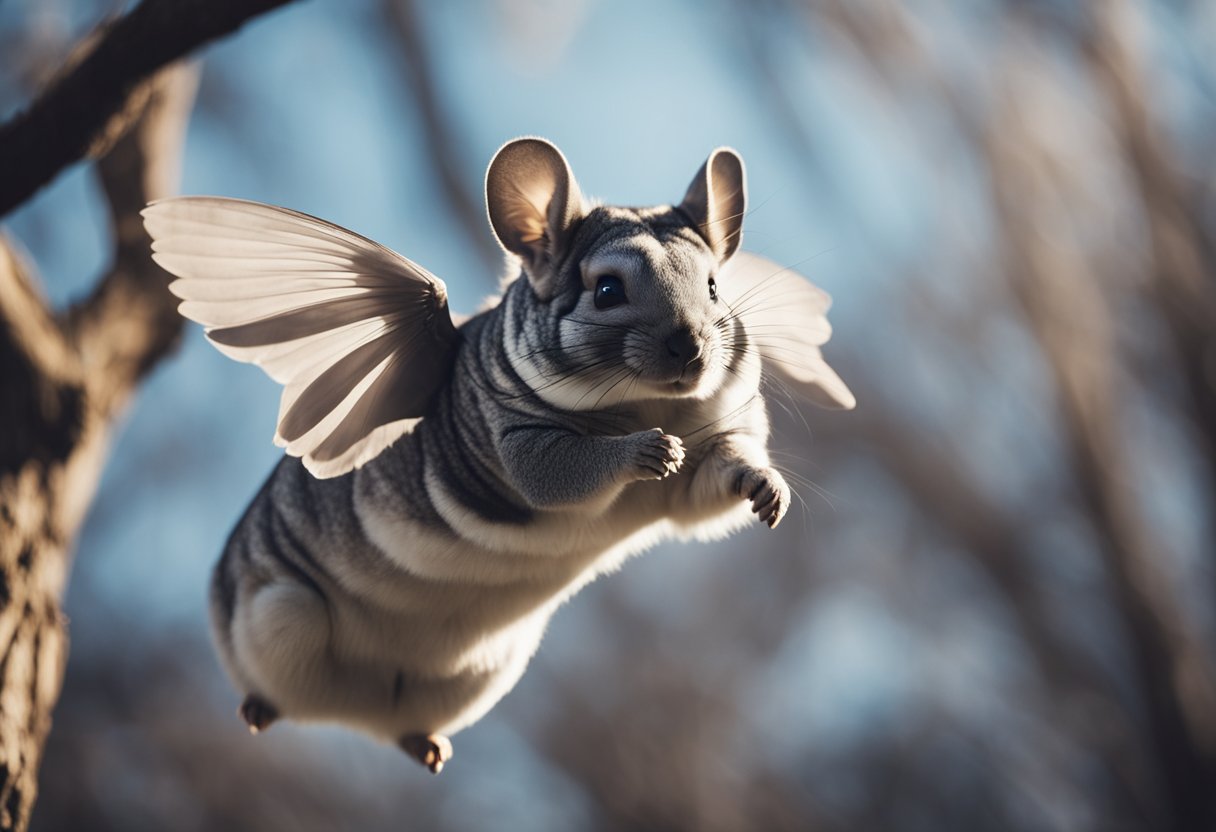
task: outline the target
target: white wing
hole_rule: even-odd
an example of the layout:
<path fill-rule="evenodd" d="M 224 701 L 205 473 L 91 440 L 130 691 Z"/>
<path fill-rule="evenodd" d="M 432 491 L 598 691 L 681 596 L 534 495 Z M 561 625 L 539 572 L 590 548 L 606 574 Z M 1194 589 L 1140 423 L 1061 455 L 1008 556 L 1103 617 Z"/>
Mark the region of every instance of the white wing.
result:
<path fill-rule="evenodd" d="M 205 325 L 208 339 L 222 352 L 237 360 L 256 364 L 284 386 L 275 440 L 319 478 L 338 476 L 369 461 L 425 415 L 434 395 L 449 377 L 458 337 L 449 312 L 445 284 L 429 272 L 389 249 L 341 227 L 295 211 L 247 201 L 212 197 L 184 197 L 154 202 L 142 211 L 156 262 L 178 278 L 170 286 L 184 316 Z"/>
<path fill-rule="evenodd" d="M 781 377 L 814 403 L 831 408 L 852 409 L 857 404 L 852 392 L 824 360 L 820 347 L 829 340 L 832 331 L 826 315 L 831 303 L 830 297 L 799 274 L 755 254 L 739 250 L 725 265 L 718 281 L 720 294 L 742 319 L 750 338 L 759 348 L 766 370 Z"/>

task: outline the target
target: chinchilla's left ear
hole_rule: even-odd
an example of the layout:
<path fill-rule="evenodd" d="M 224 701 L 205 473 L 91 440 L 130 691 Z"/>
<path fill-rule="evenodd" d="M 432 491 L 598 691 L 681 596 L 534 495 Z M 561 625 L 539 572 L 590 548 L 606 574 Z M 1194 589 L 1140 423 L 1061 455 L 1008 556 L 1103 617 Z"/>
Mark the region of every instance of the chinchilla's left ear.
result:
<path fill-rule="evenodd" d="M 500 243 L 508 252 L 519 256 L 535 291 L 542 300 L 551 299 L 554 289 L 551 268 L 563 252 L 573 225 L 586 214 L 583 198 L 566 159 L 557 147 L 544 139 L 527 137 L 510 141 L 496 153 L 489 166 L 486 179 L 486 201 L 490 222 Z"/>
<path fill-rule="evenodd" d="M 691 183 L 680 207 L 692 220 L 701 234 L 720 261 L 725 261 L 738 249 L 742 234 L 742 223 L 746 208 L 746 177 L 743 161 L 736 151 L 727 147 L 719 147 L 712 152 Z"/>

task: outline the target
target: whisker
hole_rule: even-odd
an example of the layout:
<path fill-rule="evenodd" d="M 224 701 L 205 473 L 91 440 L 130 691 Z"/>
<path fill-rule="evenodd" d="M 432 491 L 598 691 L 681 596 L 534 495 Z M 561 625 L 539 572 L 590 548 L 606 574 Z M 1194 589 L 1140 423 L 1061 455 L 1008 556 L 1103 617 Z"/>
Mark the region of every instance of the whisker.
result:
<path fill-rule="evenodd" d="M 617 369 L 615 374 L 609 374 L 608 378 L 612 378 L 616 379 L 602 392 L 590 409 L 593 411 L 597 410 L 605 395 L 613 389 L 622 381 L 628 377 L 634 371 L 627 367 Z M 578 405 L 599 386 L 604 382 L 598 382 L 588 390 L 576 401 L 574 409 L 578 409 Z"/>

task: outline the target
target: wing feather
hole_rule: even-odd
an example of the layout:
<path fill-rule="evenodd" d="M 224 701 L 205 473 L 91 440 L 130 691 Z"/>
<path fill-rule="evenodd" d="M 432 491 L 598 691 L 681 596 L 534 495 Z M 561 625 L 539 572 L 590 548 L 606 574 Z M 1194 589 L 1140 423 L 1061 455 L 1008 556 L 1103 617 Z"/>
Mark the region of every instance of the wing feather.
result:
<path fill-rule="evenodd" d="M 796 272 L 752 253 L 739 250 L 724 267 L 719 282 L 719 292 L 742 321 L 750 339 L 759 349 L 766 371 L 782 378 L 814 403 L 831 408 L 853 409 L 857 401 L 850 390 L 823 358 L 821 348 L 830 338 L 832 330 L 826 316 L 831 304 L 830 296 Z"/>
<path fill-rule="evenodd" d="M 339 476 L 369 461 L 425 415 L 437 390 L 446 382 L 458 340 L 443 282 L 406 258 L 358 234 L 306 214 L 254 202 L 212 197 L 183 197 L 151 203 L 142 214 L 153 242 L 153 259 L 177 278 L 170 286 L 183 315 L 204 325 L 208 339 L 228 357 L 256 364 L 284 386 L 275 440 L 319 477 Z"/>

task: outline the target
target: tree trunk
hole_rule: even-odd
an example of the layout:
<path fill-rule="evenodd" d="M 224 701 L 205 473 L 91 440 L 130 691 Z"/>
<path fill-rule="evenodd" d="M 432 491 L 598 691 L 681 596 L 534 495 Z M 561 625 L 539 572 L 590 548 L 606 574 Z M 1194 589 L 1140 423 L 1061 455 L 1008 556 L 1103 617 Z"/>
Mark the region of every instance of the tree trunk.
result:
<path fill-rule="evenodd" d="M 26 829 L 36 795 L 38 766 L 61 685 L 67 649 L 66 623 L 59 606 L 69 569 L 72 543 L 97 486 L 115 421 L 144 373 L 175 343 L 182 326 L 164 275 L 148 256 L 149 246 L 138 212 L 148 201 L 173 193 L 185 123 L 193 100 L 196 72 L 180 65 L 163 72 L 137 93 L 142 103 L 128 131 L 99 165 L 113 219 L 117 245 L 114 266 L 91 297 L 60 319 L 53 315 L 36 289 L 33 275 L 11 246 L 0 240 L 0 425 L 0 597 L 0 829 Z"/>
<path fill-rule="evenodd" d="M 172 63 L 212 39 L 229 34 L 249 19 L 291 0 L 147 0 L 85 41 L 42 95 L 0 129 L 0 216 L 23 202 L 64 168 L 82 158 L 99 159 L 98 168 L 111 214 L 116 245 L 114 265 L 90 297 L 61 316 L 53 314 L 38 291 L 34 274 L 4 239 L 0 238 L 0 521 L 0 830 L 26 830 L 36 796 L 38 768 L 62 681 L 68 634 L 59 603 L 69 574 L 72 543 L 96 489 L 115 422 L 142 378 L 175 344 L 183 326 L 165 274 L 153 262 L 139 212 L 150 201 L 175 193 L 184 130 L 197 86 L 196 70 Z"/>

